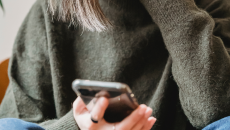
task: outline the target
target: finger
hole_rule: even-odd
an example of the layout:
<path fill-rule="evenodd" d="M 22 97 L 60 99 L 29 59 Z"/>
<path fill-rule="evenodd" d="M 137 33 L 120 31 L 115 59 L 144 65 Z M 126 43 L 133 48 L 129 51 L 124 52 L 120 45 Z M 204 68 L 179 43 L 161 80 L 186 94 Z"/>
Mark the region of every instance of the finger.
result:
<path fill-rule="evenodd" d="M 91 116 L 94 120 L 98 121 L 103 118 L 105 111 L 109 104 L 109 100 L 108 99 L 104 97 L 100 97 L 96 103 L 94 107 L 91 112 Z"/>
<path fill-rule="evenodd" d="M 80 115 L 80 114 L 85 112 L 88 111 L 85 104 L 81 98 L 82 97 L 76 97 L 78 98 L 74 101 L 73 105 L 73 109 L 74 113 L 75 116 Z"/>
<path fill-rule="evenodd" d="M 88 106 L 86 106 L 89 112 L 91 112 L 94 107 L 95 103 L 96 105 L 97 99 L 98 98 L 94 98 L 86 105 Z"/>
<path fill-rule="evenodd" d="M 90 118 L 91 118 L 91 115 L 88 113 L 89 114 L 85 113 L 81 115 L 80 114 L 78 120 L 81 125 L 81 130 L 93 130 L 91 129 L 96 130 L 113 130 L 115 127 L 115 130 L 120 130 L 116 128 L 116 123 L 109 123 L 104 120 L 106 119 L 102 119 L 97 123 L 93 123 Z"/>
<path fill-rule="evenodd" d="M 145 112 L 145 115 L 141 118 L 142 119 L 138 121 L 138 123 L 133 126 L 132 130 L 141 130 L 144 126 L 146 122 L 147 122 L 149 117 L 150 117 L 152 113 L 152 109 L 148 107 Z"/>
<path fill-rule="evenodd" d="M 103 97 L 110 98 L 110 94 L 106 91 L 103 90 L 99 92 L 95 95 L 96 98 Z"/>
<path fill-rule="evenodd" d="M 123 129 L 128 130 L 132 128 L 133 128 L 133 127 L 144 115 L 147 108 L 147 106 L 142 104 L 143 105 L 141 105 L 135 110 L 127 117 L 121 122 L 122 123 L 117 124 L 118 129 Z"/>
<path fill-rule="evenodd" d="M 149 117 L 147 121 L 142 129 L 143 130 L 150 130 L 155 123 L 156 122 L 156 118 L 152 117 Z"/>
<path fill-rule="evenodd" d="M 99 120 L 101 121 L 97 123 L 93 123 L 89 118 L 86 118 L 88 119 L 85 118 L 81 119 L 82 121 L 83 119 L 85 120 L 83 121 L 82 122 L 83 127 L 80 129 L 85 130 L 120 130 L 118 129 L 117 129 L 115 123 L 109 123 L 104 120 L 105 119 Z"/>

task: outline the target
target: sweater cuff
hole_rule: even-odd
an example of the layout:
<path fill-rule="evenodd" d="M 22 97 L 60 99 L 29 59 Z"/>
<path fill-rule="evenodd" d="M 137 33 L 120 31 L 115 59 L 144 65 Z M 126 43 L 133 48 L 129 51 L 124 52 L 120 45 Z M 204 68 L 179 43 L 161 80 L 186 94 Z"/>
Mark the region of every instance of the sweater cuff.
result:
<path fill-rule="evenodd" d="M 73 115 L 73 111 L 72 110 L 69 112 L 64 116 L 58 120 L 53 120 L 45 122 L 39 125 L 42 127 L 46 129 L 47 130 L 79 130 L 79 129 Z"/>

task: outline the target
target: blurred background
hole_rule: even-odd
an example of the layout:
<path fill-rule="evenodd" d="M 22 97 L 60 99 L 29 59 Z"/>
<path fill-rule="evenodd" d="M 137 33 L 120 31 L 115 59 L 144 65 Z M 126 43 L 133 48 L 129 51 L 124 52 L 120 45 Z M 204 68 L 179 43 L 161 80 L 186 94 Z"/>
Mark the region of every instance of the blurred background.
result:
<path fill-rule="evenodd" d="M 17 34 L 19 28 L 30 9 L 35 1 L 36 0 L 2 0 L 2 1 L 4 8 L 4 12 L 0 7 L 0 62 L 8 58 L 10 58 L 12 51 L 13 44 Z"/>

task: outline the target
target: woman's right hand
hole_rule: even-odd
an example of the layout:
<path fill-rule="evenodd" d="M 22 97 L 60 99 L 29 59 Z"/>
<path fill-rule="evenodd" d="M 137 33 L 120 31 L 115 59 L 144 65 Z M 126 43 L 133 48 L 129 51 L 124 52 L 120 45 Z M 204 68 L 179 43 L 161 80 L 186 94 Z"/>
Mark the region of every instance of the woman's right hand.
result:
<path fill-rule="evenodd" d="M 109 103 L 108 99 L 104 97 L 100 97 L 92 108 L 92 111 L 89 107 L 90 110 L 87 109 L 84 103 L 80 97 L 79 97 L 74 101 L 73 108 L 74 117 L 77 123 L 81 130 L 150 130 L 155 122 L 157 120 L 153 117 L 150 117 L 152 113 L 152 109 L 148 107 L 145 105 L 140 105 L 137 109 L 133 111 L 130 115 L 120 122 L 114 123 L 110 123 L 106 122 L 103 118 L 104 113 Z M 93 123 L 91 119 L 92 117 L 94 120 L 98 120 L 98 123 Z"/>

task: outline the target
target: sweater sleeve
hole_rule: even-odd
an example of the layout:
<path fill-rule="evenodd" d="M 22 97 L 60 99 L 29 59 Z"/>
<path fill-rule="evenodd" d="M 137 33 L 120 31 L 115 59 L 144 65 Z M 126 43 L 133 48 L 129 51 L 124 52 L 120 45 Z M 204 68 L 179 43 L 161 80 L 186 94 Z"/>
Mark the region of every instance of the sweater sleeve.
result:
<path fill-rule="evenodd" d="M 184 112 L 193 126 L 197 128 L 202 128 L 210 123 L 222 118 L 230 115 L 230 59 L 228 51 L 230 46 L 230 23 L 229 19 L 230 15 L 230 5 L 228 0 L 199 0 L 200 3 L 206 11 L 199 8 L 197 6 L 193 0 L 140 0 L 160 29 L 164 39 L 165 44 L 172 58 L 172 70 L 173 76 L 179 88 L 179 95 L 181 104 Z"/>
<path fill-rule="evenodd" d="M 46 8 L 41 5 L 45 3 L 45 0 L 38 0 L 34 5 L 25 19 L 19 31 L 14 44 L 12 57 L 10 58 L 9 71 L 10 84 L 9 85 L 4 98 L 0 107 L 0 118 L 9 118 L 7 117 L 18 118 L 27 121 L 36 123 L 46 129 L 51 130 L 78 130 L 76 122 L 74 119 L 72 110 L 67 111 L 63 116 L 57 116 L 56 106 L 53 92 L 55 88 L 53 85 L 51 71 L 49 54 L 47 42 L 46 26 L 44 14 L 46 14 Z"/>

